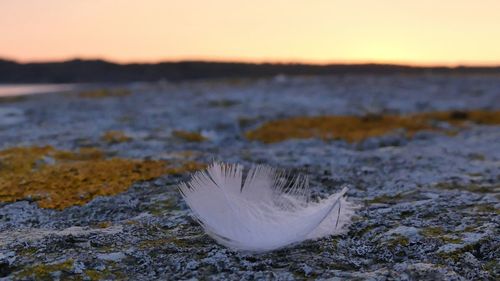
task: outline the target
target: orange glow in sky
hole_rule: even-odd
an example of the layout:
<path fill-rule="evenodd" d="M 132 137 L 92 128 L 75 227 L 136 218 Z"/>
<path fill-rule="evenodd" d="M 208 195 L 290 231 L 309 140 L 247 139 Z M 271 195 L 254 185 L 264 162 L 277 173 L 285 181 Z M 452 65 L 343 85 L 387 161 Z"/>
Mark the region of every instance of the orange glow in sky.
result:
<path fill-rule="evenodd" d="M 101 58 L 121 62 L 150 62 L 187 59 L 222 60 L 329 63 L 334 62 L 355 62 L 401 63 L 423 65 L 500 64 L 500 0 L 494 0 L 248 0 L 37 0 L 5 1 L 0 2 L 0 57 L 24 61 L 64 60 L 77 57 L 86 58 Z"/>

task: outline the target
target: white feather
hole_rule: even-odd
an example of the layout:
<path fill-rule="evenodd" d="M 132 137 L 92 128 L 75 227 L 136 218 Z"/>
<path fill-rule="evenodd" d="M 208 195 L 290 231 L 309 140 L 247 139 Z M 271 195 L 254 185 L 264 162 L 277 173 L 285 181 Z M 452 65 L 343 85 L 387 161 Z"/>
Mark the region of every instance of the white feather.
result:
<path fill-rule="evenodd" d="M 200 223 L 208 234 L 221 244 L 236 250 L 257 252 L 268 251 L 310 239 L 317 239 L 343 232 L 350 221 L 354 211 L 353 205 L 345 200 L 344 195 L 348 188 L 316 203 L 310 202 L 309 195 L 308 182 L 306 178 L 299 176 L 292 178 L 286 174 L 278 172 L 274 169 L 266 166 L 257 166 L 250 169 L 243 181 L 243 169 L 241 165 L 231 164 L 214 163 L 204 171 L 196 172 L 188 183 L 182 183 L 179 188 L 186 202 L 193 212 L 195 217 Z"/>

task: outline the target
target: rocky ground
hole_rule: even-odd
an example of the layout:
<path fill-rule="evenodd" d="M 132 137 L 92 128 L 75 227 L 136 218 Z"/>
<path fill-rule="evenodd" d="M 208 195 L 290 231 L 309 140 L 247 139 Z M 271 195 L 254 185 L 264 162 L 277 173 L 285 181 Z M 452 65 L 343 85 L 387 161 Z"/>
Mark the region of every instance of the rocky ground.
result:
<path fill-rule="evenodd" d="M 0 98 L 0 280 L 99 280 L 120 279 L 143 280 L 167 279 L 234 280 L 354 279 L 359 280 L 498 280 L 500 273 L 500 128 L 494 119 L 500 109 L 500 76 L 435 76 L 410 76 L 280 77 L 258 80 L 220 80 L 178 83 L 130 84 L 119 89 Z M 273 252 L 257 255 L 234 252 L 216 244 L 191 217 L 176 188 L 177 184 L 188 179 L 190 172 L 214 160 L 251 164 L 260 163 L 308 174 L 315 198 L 323 197 L 349 185 L 349 200 L 361 206 L 347 234 L 308 242 Z M 297 116 L 341 115 L 376 116 L 418 114 L 424 112 L 449 112 L 451 120 L 434 120 L 432 130 L 420 130 L 409 136 L 403 128 L 352 142 L 343 139 L 291 138 L 271 143 L 261 139 L 249 140 L 248 133 L 269 121 Z M 491 112 L 488 123 L 470 119 L 470 111 Z"/>

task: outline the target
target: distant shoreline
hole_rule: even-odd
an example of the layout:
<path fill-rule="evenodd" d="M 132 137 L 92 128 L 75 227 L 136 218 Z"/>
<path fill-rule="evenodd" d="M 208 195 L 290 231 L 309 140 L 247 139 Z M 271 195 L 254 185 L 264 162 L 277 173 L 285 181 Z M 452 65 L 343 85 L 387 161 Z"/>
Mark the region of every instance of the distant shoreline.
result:
<path fill-rule="evenodd" d="M 29 95 L 37 94 L 54 93 L 71 91 L 80 88 L 85 84 L 45 84 L 47 83 L 41 84 L 42 83 L 34 84 L 4 84 L 0 83 L 0 97 L 11 97 Z"/>
<path fill-rule="evenodd" d="M 0 83 L 5 84 L 46 83 L 54 84 L 73 83 L 114 83 L 131 82 L 176 81 L 221 78 L 250 78 L 271 77 L 282 74 L 287 75 L 354 75 L 358 74 L 373 75 L 424 74 L 500 74 L 500 66 L 463 66 L 453 67 L 437 66 L 431 67 L 383 64 L 330 64 L 326 65 L 312 64 L 250 63 L 236 62 L 186 61 L 174 62 L 164 62 L 151 64 L 143 63 L 120 64 L 101 60 L 82 60 L 78 59 L 60 62 L 19 63 L 14 61 L 0 59 Z"/>

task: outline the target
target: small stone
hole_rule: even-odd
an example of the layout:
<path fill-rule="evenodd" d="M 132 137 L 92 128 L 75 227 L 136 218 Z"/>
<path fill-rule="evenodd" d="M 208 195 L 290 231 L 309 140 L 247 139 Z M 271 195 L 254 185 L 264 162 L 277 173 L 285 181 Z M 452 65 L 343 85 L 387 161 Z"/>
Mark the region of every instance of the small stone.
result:
<path fill-rule="evenodd" d="M 97 257 L 99 259 L 109 261 L 118 262 L 125 258 L 126 257 L 124 253 L 120 252 L 111 252 L 113 253 L 98 254 Z"/>

